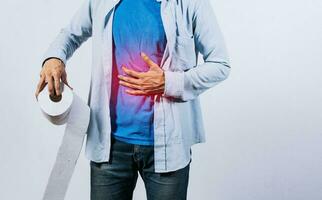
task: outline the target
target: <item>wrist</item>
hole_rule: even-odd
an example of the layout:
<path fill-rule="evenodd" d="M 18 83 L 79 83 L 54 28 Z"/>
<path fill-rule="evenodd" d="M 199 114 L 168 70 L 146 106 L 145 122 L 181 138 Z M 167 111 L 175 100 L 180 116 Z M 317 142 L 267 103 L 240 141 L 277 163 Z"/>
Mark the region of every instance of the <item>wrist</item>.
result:
<path fill-rule="evenodd" d="M 55 57 L 49 57 L 45 59 L 42 64 L 42 68 L 46 63 L 51 62 L 49 63 L 54 63 L 65 66 L 64 62 L 59 58 Z"/>

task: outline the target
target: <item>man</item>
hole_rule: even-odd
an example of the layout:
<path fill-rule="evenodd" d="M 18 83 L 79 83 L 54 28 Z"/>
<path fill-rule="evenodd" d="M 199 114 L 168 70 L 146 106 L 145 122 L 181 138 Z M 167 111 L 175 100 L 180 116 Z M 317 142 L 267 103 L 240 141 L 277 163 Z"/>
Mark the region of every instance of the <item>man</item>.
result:
<path fill-rule="evenodd" d="M 92 112 L 86 140 L 86 157 L 90 160 L 91 172 L 91 200 L 131 200 L 139 172 L 144 182 L 148 200 L 177 200 L 186 199 L 191 157 L 191 145 L 205 141 L 204 131 L 199 99 L 199 95 L 227 78 L 230 68 L 224 41 L 209 0 L 85 0 L 82 6 L 73 17 L 69 25 L 63 29 L 51 45 L 45 55 L 39 83 L 36 92 L 36 97 L 47 83 L 50 94 L 60 95 L 59 80 L 68 85 L 65 69 L 66 62 L 83 42 L 92 36 L 93 48 L 91 83 L 88 102 Z M 202 53 L 204 63 L 197 64 L 197 54 Z"/>

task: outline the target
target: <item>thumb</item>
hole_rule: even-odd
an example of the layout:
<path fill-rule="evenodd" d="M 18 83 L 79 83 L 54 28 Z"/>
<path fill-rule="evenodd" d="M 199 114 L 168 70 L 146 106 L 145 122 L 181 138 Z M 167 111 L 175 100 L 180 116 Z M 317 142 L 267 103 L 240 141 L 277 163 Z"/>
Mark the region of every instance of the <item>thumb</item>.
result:
<path fill-rule="evenodd" d="M 154 62 L 143 52 L 141 52 L 141 56 L 144 61 L 150 68 L 150 70 L 152 70 L 155 69 L 153 70 L 160 68 L 159 65 Z"/>

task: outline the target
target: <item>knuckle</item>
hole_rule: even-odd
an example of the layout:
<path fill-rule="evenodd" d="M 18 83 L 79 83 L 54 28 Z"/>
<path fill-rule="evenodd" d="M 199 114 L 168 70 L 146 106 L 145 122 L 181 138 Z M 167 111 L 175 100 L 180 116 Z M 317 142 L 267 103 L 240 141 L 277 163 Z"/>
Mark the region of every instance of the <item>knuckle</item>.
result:
<path fill-rule="evenodd" d="M 46 80 L 48 80 L 52 79 L 53 75 L 53 74 L 49 72 L 49 73 L 46 74 Z"/>
<path fill-rule="evenodd" d="M 51 74 L 56 78 L 59 76 L 60 76 L 60 72 L 59 71 L 55 71 Z"/>
<path fill-rule="evenodd" d="M 53 76 L 52 75 L 51 71 L 46 71 L 45 74 L 46 78 Z"/>
<path fill-rule="evenodd" d="M 64 71 L 60 68 L 56 71 L 60 74 L 64 73 L 62 72 Z"/>

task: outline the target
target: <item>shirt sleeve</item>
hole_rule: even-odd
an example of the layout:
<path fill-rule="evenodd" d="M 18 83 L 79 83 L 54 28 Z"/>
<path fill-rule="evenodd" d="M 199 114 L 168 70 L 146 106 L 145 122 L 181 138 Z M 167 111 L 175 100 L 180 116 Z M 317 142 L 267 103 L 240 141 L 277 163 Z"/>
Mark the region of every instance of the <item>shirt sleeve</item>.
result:
<path fill-rule="evenodd" d="M 223 36 L 220 29 L 212 7 L 209 0 L 196 0 L 194 3 L 193 25 L 195 46 L 200 53 L 202 54 L 204 62 L 184 72 L 174 71 L 165 71 L 165 88 L 163 96 L 173 97 L 185 101 L 192 100 L 208 89 L 216 85 L 226 79 L 230 72 L 229 60 Z"/>
<path fill-rule="evenodd" d="M 76 12 L 67 26 L 61 29 L 61 30 L 49 47 L 45 53 L 42 59 L 43 63 L 50 58 L 57 58 L 61 60 L 65 65 L 67 61 L 81 44 L 87 40 L 88 38 L 92 36 L 92 23 L 91 4 L 91 0 L 84 0 L 81 6 Z"/>

